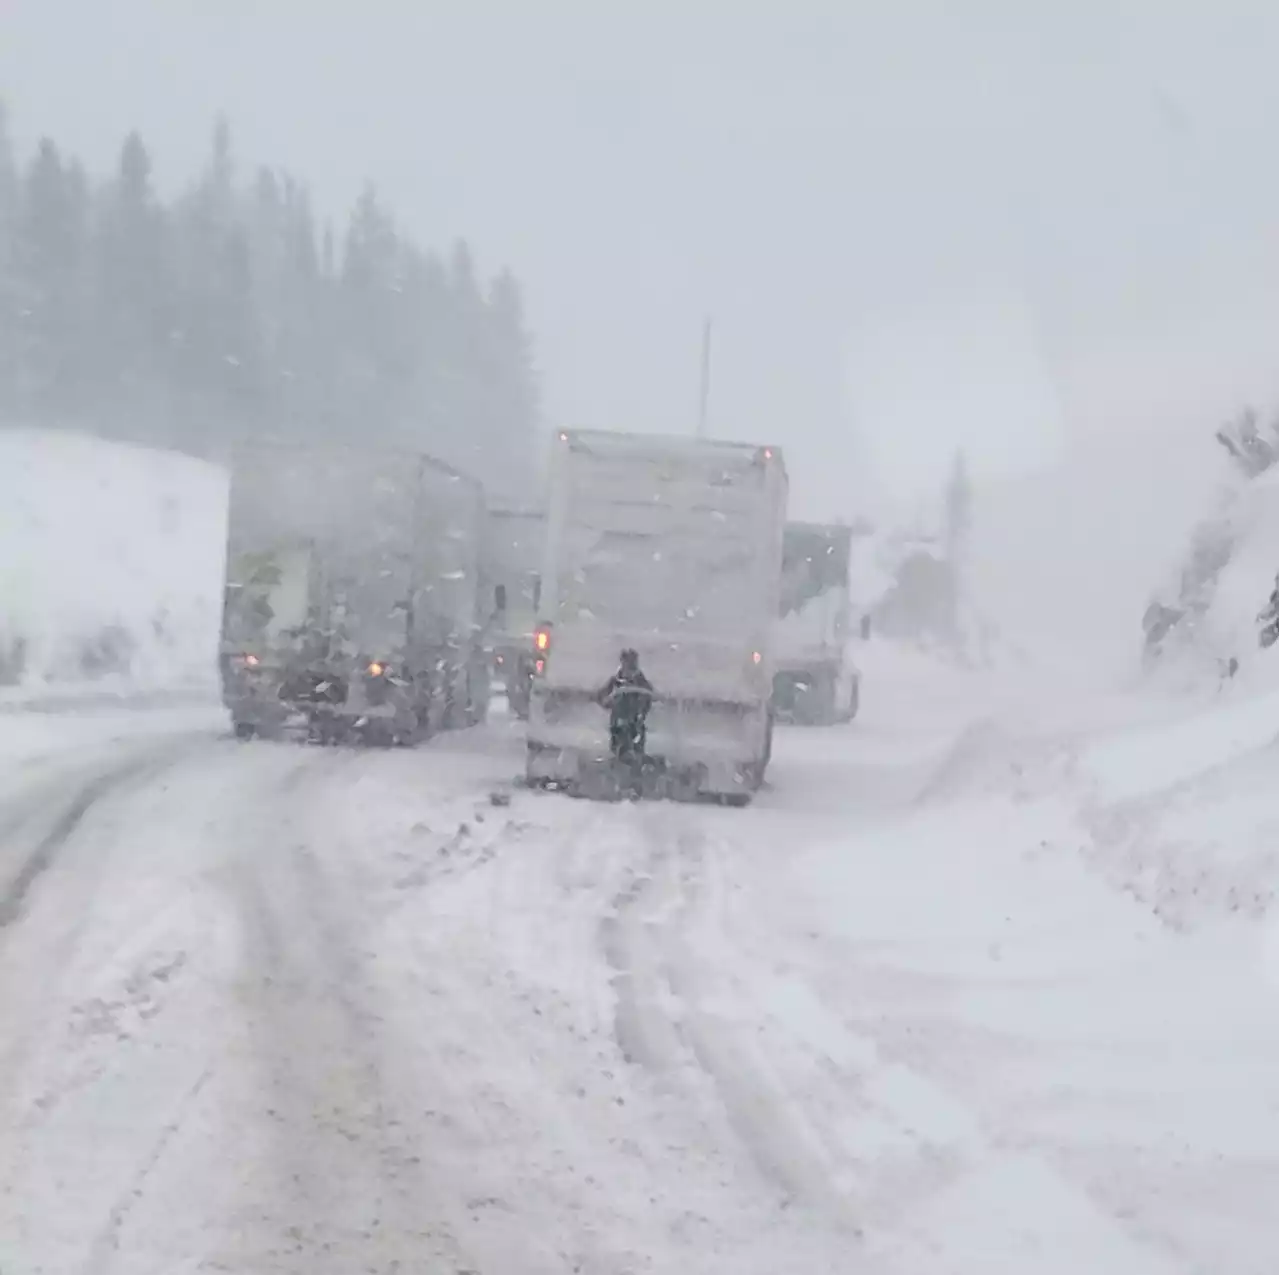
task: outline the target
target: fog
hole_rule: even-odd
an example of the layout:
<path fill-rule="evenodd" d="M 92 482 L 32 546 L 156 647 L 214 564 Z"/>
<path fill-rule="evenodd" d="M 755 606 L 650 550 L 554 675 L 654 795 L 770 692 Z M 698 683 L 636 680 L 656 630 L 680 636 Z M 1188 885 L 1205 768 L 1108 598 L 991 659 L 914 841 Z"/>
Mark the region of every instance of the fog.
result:
<path fill-rule="evenodd" d="M 846 515 L 872 494 L 914 495 L 938 482 L 955 446 L 965 446 L 977 477 L 1016 470 L 1051 456 L 1063 432 L 1114 431 L 1170 419 L 1209 421 L 1272 389 L 1276 376 L 1276 8 L 1266 3 L 952 4 L 733 6 L 478 3 L 462 6 L 163 3 L 158 0 L 9 0 L 0 13 L 0 81 L 21 140 L 46 132 L 105 171 L 129 128 L 143 131 L 163 187 L 187 181 L 207 152 L 212 117 L 225 110 L 245 164 L 279 163 L 302 176 L 335 217 L 373 180 L 403 227 L 433 246 L 465 235 L 485 265 L 509 264 L 524 282 L 549 423 L 682 432 L 696 420 L 700 324 L 714 316 L 711 428 L 722 436 L 775 440 L 788 448 L 794 501 L 805 514 Z"/>

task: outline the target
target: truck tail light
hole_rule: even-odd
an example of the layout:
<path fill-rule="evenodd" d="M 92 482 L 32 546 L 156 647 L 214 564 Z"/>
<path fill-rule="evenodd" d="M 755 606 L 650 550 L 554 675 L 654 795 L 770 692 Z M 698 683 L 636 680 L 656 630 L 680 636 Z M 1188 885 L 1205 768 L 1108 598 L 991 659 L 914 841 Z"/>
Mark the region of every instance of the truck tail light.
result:
<path fill-rule="evenodd" d="M 757 650 L 752 652 L 751 657 L 753 665 L 760 665 L 762 661 L 762 653 Z"/>
<path fill-rule="evenodd" d="M 551 645 L 551 634 L 550 627 L 546 625 L 540 625 L 534 630 L 533 641 L 535 658 L 534 663 L 534 671 L 536 675 L 542 675 L 545 671 L 546 661 Z"/>

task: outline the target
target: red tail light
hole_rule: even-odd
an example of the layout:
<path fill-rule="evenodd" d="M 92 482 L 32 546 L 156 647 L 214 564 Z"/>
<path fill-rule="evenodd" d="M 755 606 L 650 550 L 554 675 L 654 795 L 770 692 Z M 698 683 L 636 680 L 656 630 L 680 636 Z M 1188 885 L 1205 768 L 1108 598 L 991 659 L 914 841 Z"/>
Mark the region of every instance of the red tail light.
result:
<path fill-rule="evenodd" d="M 535 658 L 534 663 L 534 669 L 535 675 L 541 675 L 545 672 L 546 660 L 550 650 L 551 642 L 551 630 L 549 625 L 540 625 L 534 630 L 533 641 Z"/>

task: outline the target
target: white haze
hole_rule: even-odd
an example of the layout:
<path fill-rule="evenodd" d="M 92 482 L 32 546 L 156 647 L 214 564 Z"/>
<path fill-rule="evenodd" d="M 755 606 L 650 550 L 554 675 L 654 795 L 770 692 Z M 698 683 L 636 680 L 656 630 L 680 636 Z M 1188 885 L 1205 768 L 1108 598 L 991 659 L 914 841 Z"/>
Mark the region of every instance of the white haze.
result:
<path fill-rule="evenodd" d="M 253 5 L 171 0 L 11 0 L 0 9 L 0 83 L 23 141 L 46 131 L 100 170 L 111 166 L 122 135 L 137 126 L 154 153 L 161 185 L 178 186 L 203 162 L 214 113 L 227 112 L 243 164 L 282 163 L 311 182 L 323 208 L 338 216 L 369 178 L 418 240 L 442 245 L 465 234 L 487 267 L 509 262 L 524 282 L 544 381 L 546 423 L 684 432 L 694 426 L 701 317 L 715 315 L 712 430 L 722 436 L 774 440 L 786 447 L 798 513 L 823 517 L 908 509 L 934 493 L 959 446 L 982 485 L 1086 455 L 1056 472 L 1062 520 L 1091 509 L 1089 535 L 1066 534 L 1043 515 L 1027 523 L 1019 555 L 1003 554 L 988 573 L 1025 601 L 1035 562 L 1051 562 L 1080 597 L 1111 569 L 1119 607 L 1168 544 L 1114 556 L 1112 546 L 1132 536 L 1138 499 L 1149 530 L 1194 520 L 1195 448 L 1177 458 L 1130 440 L 1209 427 L 1245 400 L 1272 400 L 1277 373 L 1275 5 L 1261 0 L 953 4 L 939 0 L 876 6 L 803 0 L 787 5 L 542 3 Z M 1108 458 L 1141 450 L 1147 460 L 1106 473 Z M 1018 532 L 999 522 L 997 543 Z"/>

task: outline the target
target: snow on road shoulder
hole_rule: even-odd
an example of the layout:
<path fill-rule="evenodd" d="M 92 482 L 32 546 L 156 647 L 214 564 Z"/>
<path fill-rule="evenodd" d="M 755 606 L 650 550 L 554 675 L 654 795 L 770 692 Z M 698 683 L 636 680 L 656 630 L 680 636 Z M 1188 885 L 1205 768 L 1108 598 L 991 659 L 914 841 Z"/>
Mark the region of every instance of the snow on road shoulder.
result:
<path fill-rule="evenodd" d="M 97 751 L 107 751 L 126 741 L 194 731 L 229 731 L 229 722 L 224 709 L 215 702 L 208 699 L 175 706 L 163 704 L 147 709 L 102 705 L 92 708 L 80 708 L 71 714 L 22 711 L 0 712 L 0 766 L 32 765 L 53 761 L 65 762 L 71 755 L 85 755 Z"/>
<path fill-rule="evenodd" d="M 1208 707 L 1198 706 L 1175 718 L 1102 737 L 1085 750 L 1081 757 L 1081 767 L 1094 782 L 1101 798 L 1114 801 L 1154 795 L 1207 773 L 1236 765 L 1250 754 L 1273 748 L 1277 743 L 1280 706 L 1274 691 L 1240 698 L 1227 696 Z"/>
<path fill-rule="evenodd" d="M 1280 755 L 1277 726 L 1280 710 L 1274 685 L 1262 690 L 1242 685 L 1160 724 L 1110 734 L 1080 752 L 1077 773 L 1086 788 L 1083 852 L 1106 877 L 1152 908 L 1168 924 L 1184 928 L 1208 922 L 1250 918 L 1263 921 L 1271 934 L 1276 924 L 1278 818 L 1277 801 Z"/>

